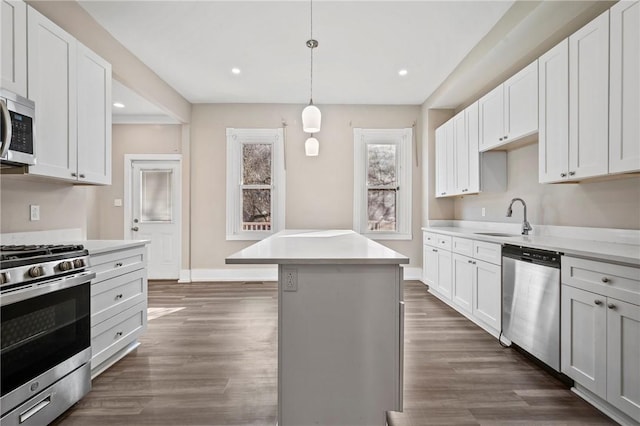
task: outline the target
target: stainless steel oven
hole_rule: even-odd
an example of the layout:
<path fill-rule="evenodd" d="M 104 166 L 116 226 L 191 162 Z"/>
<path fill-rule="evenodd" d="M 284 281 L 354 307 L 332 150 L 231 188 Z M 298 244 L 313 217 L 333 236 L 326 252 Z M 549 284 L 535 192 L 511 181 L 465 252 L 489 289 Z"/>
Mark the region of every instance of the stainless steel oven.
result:
<path fill-rule="evenodd" d="M 0 160 L 3 165 L 34 165 L 36 161 L 35 128 L 35 106 L 33 102 L 5 89 L 0 89 Z"/>
<path fill-rule="evenodd" d="M 90 281 L 96 274 L 85 270 L 87 263 L 87 253 L 79 246 L 49 246 L 66 248 L 56 254 L 55 249 L 39 249 L 27 259 L 8 254 L 25 250 L 7 250 L 5 245 L 0 249 L 2 268 L 0 275 L 0 323 L 1 361 L 0 400 L 2 425 L 44 425 L 52 421 L 85 395 L 90 389 Z"/>

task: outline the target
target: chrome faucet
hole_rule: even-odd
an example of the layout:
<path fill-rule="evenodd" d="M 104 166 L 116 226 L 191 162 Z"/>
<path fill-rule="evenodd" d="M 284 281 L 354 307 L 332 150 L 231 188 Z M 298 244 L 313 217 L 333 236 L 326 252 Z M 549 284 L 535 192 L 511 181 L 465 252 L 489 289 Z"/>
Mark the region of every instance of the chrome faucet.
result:
<path fill-rule="evenodd" d="M 524 200 L 520 198 L 513 198 L 507 210 L 507 212 L 506 216 L 508 217 L 512 217 L 512 212 L 513 214 L 512 207 L 514 203 L 514 202 L 519 201 L 523 204 L 524 208 L 524 215 L 521 234 L 524 235 L 528 235 L 530 230 L 534 230 L 533 229 L 530 224 L 527 220 L 527 208 L 526 204 Z"/>

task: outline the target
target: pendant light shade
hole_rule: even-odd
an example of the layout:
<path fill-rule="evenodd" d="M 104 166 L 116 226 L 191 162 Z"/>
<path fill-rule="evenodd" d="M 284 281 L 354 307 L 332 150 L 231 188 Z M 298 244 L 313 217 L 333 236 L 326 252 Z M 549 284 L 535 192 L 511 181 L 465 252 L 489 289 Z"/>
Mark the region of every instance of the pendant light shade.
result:
<path fill-rule="evenodd" d="M 316 133 L 320 131 L 321 125 L 321 112 L 317 106 L 311 104 L 303 109 L 302 115 L 303 131 L 307 133 Z"/>
<path fill-rule="evenodd" d="M 305 152 L 306 156 L 318 156 L 319 154 L 319 142 L 316 138 L 312 136 L 307 139 L 305 143 Z"/>

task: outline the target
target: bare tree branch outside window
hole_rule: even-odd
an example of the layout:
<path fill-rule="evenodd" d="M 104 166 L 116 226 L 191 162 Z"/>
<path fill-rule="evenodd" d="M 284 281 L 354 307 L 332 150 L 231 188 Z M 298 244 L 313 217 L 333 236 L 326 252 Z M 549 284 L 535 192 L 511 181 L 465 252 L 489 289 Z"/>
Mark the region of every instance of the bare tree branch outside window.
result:
<path fill-rule="evenodd" d="M 272 144 L 253 144 L 245 143 L 242 148 L 242 217 L 244 230 L 271 230 L 271 194 L 272 172 Z"/>
<path fill-rule="evenodd" d="M 373 231 L 396 231 L 396 206 L 398 185 L 397 181 L 396 164 L 396 144 L 367 144 L 367 200 L 368 222 L 368 230 Z"/>

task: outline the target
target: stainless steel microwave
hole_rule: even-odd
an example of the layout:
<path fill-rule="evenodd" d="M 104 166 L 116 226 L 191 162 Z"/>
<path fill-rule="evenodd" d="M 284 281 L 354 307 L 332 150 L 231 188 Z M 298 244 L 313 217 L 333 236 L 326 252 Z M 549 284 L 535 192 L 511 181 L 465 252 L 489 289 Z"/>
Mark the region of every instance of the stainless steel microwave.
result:
<path fill-rule="evenodd" d="M 5 89 L 0 89 L 0 93 L 1 123 L 0 128 L 1 144 L 0 159 L 3 164 L 20 165 L 36 165 L 35 127 L 35 106 L 34 102 Z"/>

